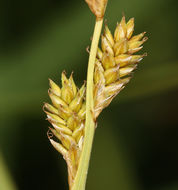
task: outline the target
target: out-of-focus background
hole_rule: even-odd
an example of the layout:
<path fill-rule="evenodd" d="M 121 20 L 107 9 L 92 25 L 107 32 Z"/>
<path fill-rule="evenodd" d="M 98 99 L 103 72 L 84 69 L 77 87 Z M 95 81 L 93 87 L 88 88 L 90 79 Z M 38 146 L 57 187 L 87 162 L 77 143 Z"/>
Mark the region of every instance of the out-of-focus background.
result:
<path fill-rule="evenodd" d="M 88 55 L 85 49 L 90 43 L 95 20 L 84 1 L 32 0 L 8 0 L 0 1 L 0 190 L 32 190 L 68 189 L 66 166 L 64 160 L 52 147 L 48 141 L 46 134 L 49 125 L 42 110 L 43 101 L 49 101 L 47 93 L 49 77 L 60 83 L 60 74 L 65 69 L 68 74 L 74 70 L 74 77 L 80 87 L 86 76 Z M 149 40 L 145 44 L 142 53 L 147 52 L 148 56 L 140 64 L 132 80 L 112 103 L 100 116 L 96 132 L 86 190 L 105 190 L 110 189 L 121 190 L 178 190 L 178 81 L 178 64 L 177 39 L 178 23 L 177 0 L 117 0 L 108 2 L 106 16 L 109 27 L 114 30 L 117 21 L 120 21 L 123 11 L 127 19 L 135 17 L 136 24 L 135 35 L 146 30 Z"/>

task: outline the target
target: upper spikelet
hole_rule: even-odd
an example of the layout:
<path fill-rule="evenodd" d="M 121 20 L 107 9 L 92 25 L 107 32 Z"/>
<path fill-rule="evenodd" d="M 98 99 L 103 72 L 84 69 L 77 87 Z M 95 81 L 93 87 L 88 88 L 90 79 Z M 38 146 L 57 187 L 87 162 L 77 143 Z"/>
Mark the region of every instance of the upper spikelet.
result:
<path fill-rule="evenodd" d="M 82 148 L 83 138 L 84 134 L 85 114 L 85 104 L 84 100 L 85 96 L 85 83 L 79 90 L 75 85 L 72 74 L 68 79 L 65 74 L 63 71 L 61 78 L 62 82 L 62 89 L 55 83 L 51 79 L 49 80 L 50 88 L 48 92 L 52 103 L 52 105 L 45 103 L 44 106 L 44 110 L 47 115 L 47 120 L 52 124 L 53 128 L 49 128 L 52 133 L 52 137 L 54 135 L 61 143 L 55 141 L 48 135 L 51 143 L 55 148 L 55 149 L 61 153 L 66 161 L 68 166 L 69 181 L 69 185 L 71 188 L 76 173 Z"/>
<path fill-rule="evenodd" d="M 145 32 L 138 35 L 132 37 L 134 29 L 134 20 L 132 17 L 126 24 L 125 16 L 123 16 L 120 23 L 118 23 L 113 36 L 106 24 L 105 27 L 104 33 L 101 38 L 101 48 L 102 49 L 98 48 L 97 56 L 95 64 L 94 83 L 94 103 L 95 107 L 94 114 L 96 119 L 100 113 L 103 109 L 109 105 L 112 100 L 125 86 L 131 79 L 130 74 L 136 69 L 137 65 L 142 59 L 146 54 L 140 55 L 132 55 L 142 49 L 142 45 L 147 39 L 147 37 L 143 37 Z"/>

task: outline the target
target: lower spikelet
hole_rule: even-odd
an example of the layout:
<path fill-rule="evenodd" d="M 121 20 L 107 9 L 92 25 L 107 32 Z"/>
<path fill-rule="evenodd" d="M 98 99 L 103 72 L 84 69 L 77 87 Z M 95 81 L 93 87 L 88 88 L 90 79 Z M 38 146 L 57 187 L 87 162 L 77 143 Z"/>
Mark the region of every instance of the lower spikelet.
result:
<path fill-rule="evenodd" d="M 117 26 L 114 33 L 114 37 L 111 33 L 107 25 L 105 27 L 104 33 L 101 38 L 101 48 L 103 49 L 98 48 L 96 62 L 95 62 L 94 85 L 94 104 L 95 106 L 94 110 L 95 118 L 97 118 L 100 113 L 103 109 L 109 105 L 112 100 L 125 86 L 129 82 L 131 78 L 130 76 L 132 72 L 136 69 L 137 65 L 142 59 L 147 54 L 139 55 L 132 55 L 142 49 L 142 44 L 147 40 L 147 36 L 143 38 L 145 32 L 138 35 L 132 37 L 134 29 L 134 19 L 132 18 L 126 23 L 124 16 L 121 21 Z"/>
<path fill-rule="evenodd" d="M 85 83 L 79 90 L 76 86 L 73 79 L 72 74 L 68 80 L 66 76 L 64 71 L 62 74 L 62 88 L 61 88 L 51 80 L 49 80 L 50 88 L 48 92 L 50 98 L 52 102 L 52 105 L 45 103 L 44 106 L 44 110 L 47 115 L 47 119 L 52 125 L 54 127 L 49 129 L 55 137 L 61 142 L 61 144 L 55 141 L 48 135 L 49 139 L 51 143 L 57 151 L 61 153 L 66 161 L 68 168 L 68 177 L 70 189 L 71 189 L 77 170 L 84 136 L 85 114 L 85 104 L 84 100 L 85 96 Z"/>
<path fill-rule="evenodd" d="M 116 28 L 113 37 L 107 25 L 105 25 L 104 33 L 101 38 L 101 49 L 98 48 L 94 71 L 94 87 L 93 91 L 94 103 L 94 121 L 98 117 L 102 110 L 109 105 L 112 100 L 125 86 L 131 79 L 131 74 L 136 68 L 138 64 L 146 54 L 140 55 L 133 55 L 143 47 L 142 45 L 147 39 L 147 37 L 143 37 L 145 32 L 132 37 L 134 29 L 134 20 L 132 17 L 126 24 L 124 16 Z M 68 168 L 69 189 L 71 189 L 75 178 L 83 145 L 85 121 L 86 104 L 85 100 L 86 92 L 85 94 L 86 89 L 85 84 L 79 89 L 75 85 L 72 74 L 68 79 L 63 71 L 61 78 L 62 78 L 62 88 L 49 79 L 50 87 L 48 92 L 53 105 L 46 103 L 44 105 L 44 110 L 47 115 L 47 119 L 54 127 L 49 129 L 52 133 L 61 143 L 54 141 L 52 137 L 48 136 L 51 143 L 57 151 L 61 153 L 66 161 Z"/>

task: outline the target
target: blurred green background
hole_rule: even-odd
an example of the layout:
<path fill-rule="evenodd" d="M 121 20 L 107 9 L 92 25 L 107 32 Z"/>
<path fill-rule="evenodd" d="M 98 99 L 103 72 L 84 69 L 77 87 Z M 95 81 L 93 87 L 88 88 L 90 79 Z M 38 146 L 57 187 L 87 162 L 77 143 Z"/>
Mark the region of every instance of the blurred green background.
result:
<path fill-rule="evenodd" d="M 68 189 L 67 180 L 66 165 L 62 158 L 52 147 L 49 143 L 46 134 L 48 123 L 45 119 L 45 115 L 42 111 L 43 101 L 50 101 L 47 94 L 48 84 L 48 77 L 60 83 L 60 73 L 65 69 L 69 75 L 74 69 L 74 77 L 79 86 L 86 77 L 88 55 L 85 49 L 90 43 L 95 20 L 84 1 L 32 0 L 4 0 L 0 0 L 0 7 L 0 122 L 0 190 L 31 190 Z M 178 190 L 178 184 L 178 82 L 178 68 L 177 39 L 178 23 L 177 0 L 110 0 L 107 8 L 106 17 L 109 26 L 113 31 L 117 21 L 120 21 L 123 11 L 128 19 L 135 16 L 136 25 L 135 34 L 146 31 L 149 39 L 144 46 L 143 52 L 147 52 L 148 56 L 140 64 L 132 80 L 127 86 L 105 111 L 101 115 L 98 121 L 87 184 L 87 190 L 105 190 L 109 189 L 122 190 Z"/>

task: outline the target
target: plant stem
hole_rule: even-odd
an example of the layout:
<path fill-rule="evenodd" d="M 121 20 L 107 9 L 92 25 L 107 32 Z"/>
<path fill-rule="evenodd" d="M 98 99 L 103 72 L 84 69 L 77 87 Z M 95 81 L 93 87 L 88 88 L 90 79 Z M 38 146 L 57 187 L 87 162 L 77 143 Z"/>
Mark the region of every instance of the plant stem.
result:
<path fill-rule="evenodd" d="M 87 78 L 87 82 L 86 101 L 86 113 L 85 132 L 83 145 L 83 149 L 82 151 L 80 160 L 77 173 L 75 179 L 72 189 L 73 190 L 85 190 L 85 187 L 88 170 L 93 140 L 95 129 L 95 122 L 93 118 L 93 109 L 94 105 L 93 98 L 93 79 L 94 67 L 96 56 L 99 41 L 103 22 L 103 19 L 98 20 L 97 18 L 96 21 L 90 52 L 88 67 Z"/>

